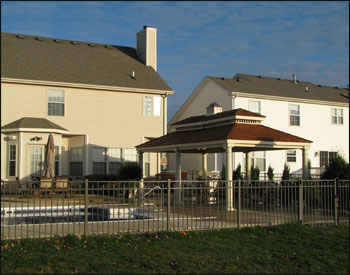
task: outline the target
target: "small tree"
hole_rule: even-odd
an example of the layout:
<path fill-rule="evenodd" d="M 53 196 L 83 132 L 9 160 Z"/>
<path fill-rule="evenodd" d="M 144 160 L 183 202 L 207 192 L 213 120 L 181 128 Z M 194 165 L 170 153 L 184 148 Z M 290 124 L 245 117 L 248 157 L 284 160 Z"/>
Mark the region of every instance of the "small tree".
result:
<path fill-rule="evenodd" d="M 259 177 L 260 171 L 258 167 L 253 167 L 252 165 L 251 170 L 251 180 L 259 180 Z"/>
<path fill-rule="evenodd" d="M 268 176 L 268 178 L 271 182 L 273 180 L 274 176 L 274 171 L 273 173 L 274 169 L 269 165 L 267 174 Z"/>
<path fill-rule="evenodd" d="M 345 159 L 339 154 L 336 154 L 331 163 L 327 167 L 326 165 L 326 169 L 324 172 L 321 176 L 321 179 L 336 179 L 334 178 L 343 179 L 350 179 L 350 168 L 349 163 L 347 163 Z"/>
<path fill-rule="evenodd" d="M 221 180 L 226 180 L 226 169 L 225 165 L 223 165 L 221 171 Z"/>
<path fill-rule="evenodd" d="M 307 173 L 308 179 L 311 179 L 312 178 L 311 171 L 311 162 L 312 161 L 308 160 L 307 169 Z"/>
<path fill-rule="evenodd" d="M 243 178 L 241 170 L 241 164 L 239 164 L 233 174 L 233 180 L 243 180 Z"/>
<path fill-rule="evenodd" d="M 285 162 L 284 169 L 282 175 L 282 180 L 289 180 L 291 179 L 290 170 L 289 164 L 288 166 Z"/>

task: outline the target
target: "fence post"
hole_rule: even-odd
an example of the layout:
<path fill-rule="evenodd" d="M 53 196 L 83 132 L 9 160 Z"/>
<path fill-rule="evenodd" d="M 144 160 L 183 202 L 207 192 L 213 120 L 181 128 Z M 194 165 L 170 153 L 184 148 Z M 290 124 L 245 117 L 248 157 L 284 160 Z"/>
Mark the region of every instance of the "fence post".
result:
<path fill-rule="evenodd" d="M 171 198 L 171 181 L 172 180 L 168 179 L 167 188 L 167 231 L 169 231 L 170 216 L 170 212 Z"/>
<path fill-rule="evenodd" d="M 84 236 L 88 235 L 87 234 L 88 217 L 88 179 L 85 179 L 85 185 L 84 202 Z"/>
<path fill-rule="evenodd" d="M 338 202 L 337 187 L 338 183 L 337 185 L 337 179 L 334 179 L 334 224 L 337 225 L 338 225 Z"/>
<path fill-rule="evenodd" d="M 299 223 L 303 224 L 303 181 L 302 178 L 299 182 L 299 204 L 298 219 Z"/>
<path fill-rule="evenodd" d="M 237 221 L 238 227 L 240 230 L 241 222 L 241 179 L 239 179 L 238 182 L 238 202 L 237 209 L 238 207 L 237 212 Z"/>

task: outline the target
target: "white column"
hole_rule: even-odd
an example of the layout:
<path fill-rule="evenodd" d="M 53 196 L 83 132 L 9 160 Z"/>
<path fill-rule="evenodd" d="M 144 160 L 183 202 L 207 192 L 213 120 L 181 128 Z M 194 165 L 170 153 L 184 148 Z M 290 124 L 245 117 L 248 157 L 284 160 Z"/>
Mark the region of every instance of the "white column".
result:
<path fill-rule="evenodd" d="M 22 164 L 25 162 L 25 155 L 23 149 L 23 132 L 19 132 L 18 137 L 18 170 L 18 174 L 17 175 L 19 180 L 23 180 L 22 179 L 24 173 L 25 172 L 21 169 L 27 166 Z M 27 163 L 29 164 L 29 160 Z"/>
<path fill-rule="evenodd" d="M 203 179 L 206 179 L 207 177 L 207 158 L 208 154 L 207 153 L 203 153 L 202 156 L 202 167 Z"/>
<path fill-rule="evenodd" d="M 303 179 L 308 179 L 308 159 L 309 161 L 308 154 L 309 149 L 308 147 L 304 147 L 302 150 L 302 175 Z"/>
<path fill-rule="evenodd" d="M 139 165 L 141 169 L 141 178 L 139 182 L 139 192 L 138 205 L 140 208 L 143 199 L 144 191 L 144 184 L 143 180 L 144 174 L 143 154 L 145 152 L 141 151 L 138 151 L 138 157 Z"/>
<path fill-rule="evenodd" d="M 251 178 L 251 152 L 247 152 L 245 153 L 246 163 L 246 176 L 245 178 L 248 182 Z"/>
<path fill-rule="evenodd" d="M 84 166 L 85 174 L 83 175 L 88 175 L 89 173 L 88 169 L 89 167 L 89 150 L 88 139 L 88 135 L 85 135 L 84 138 L 85 155 Z"/>
<path fill-rule="evenodd" d="M 175 183 L 175 187 L 180 189 L 176 189 L 175 192 L 175 203 L 181 203 L 181 190 L 180 192 L 181 184 L 181 156 L 180 151 L 177 147 L 175 154 L 176 158 L 176 166 Z"/>
<path fill-rule="evenodd" d="M 141 175 L 143 179 L 144 176 L 144 169 L 143 158 L 143 154 L 144 152 L 142 151 L 138 151 L 138 162 L 141 169 Z"/>
<path fill-rule="evenodd" d="M 232 146 L 227 146 L 226 151 L 226 178 L 227 182 L 226 189 L 226 210 L 234 210 L 233 203 L 233 193 L 232 174 Z"/>

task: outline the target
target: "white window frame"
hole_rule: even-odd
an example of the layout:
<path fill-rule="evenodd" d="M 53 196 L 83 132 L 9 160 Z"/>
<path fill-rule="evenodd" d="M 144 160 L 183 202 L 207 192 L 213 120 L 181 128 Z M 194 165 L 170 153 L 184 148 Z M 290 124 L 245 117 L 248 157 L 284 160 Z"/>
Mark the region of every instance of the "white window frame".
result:
<path fill-rule="evenodd" d="M 123 151 L 124 154 L 123 155 L 124 162 L 136 162 L 138 161 L 137 152 L 136 148 L 125 148 Z M 130 153 L 131 152 L 133 153 Z M 133 154 L 134 153 L 136 154 Z"/>
<path fill-rule="evenodd" d="M 143 115 L 146 116 L 152 116 L 152 104 L 153 106 L 152 102 L 153 104 L 152 96 L 148 95 L 144 95 L 143 98 Z"/>
<path fill-rule="evenodd" d="M 320 151 L 319 156 L 320 167 L 323 167 L 327 166 L 331 163 L 332 163 L 333 158 L 337 155 L 337 152 L 333 151 Z M 323 163 L 321 163 L 321 159 L 322 157 L 326 160 L 324 165 L 320 165 Z M 322 156 L 325 152 L 326 154 L 326 156 Z"/>
<path fill-rule="evenodd" d="M 17 144 L 13 143 L 8 145 L 8 177 L 11 178 L 16 177 L 17 175 Z M 14 162 L 15 171 L 14 175 L 11 175 L 11 162 Z M 11 147 L 14 146 L 15 148 L 15 154 L 14 159 L 12 159 L 11 152 Z"/>
<path fill-rule="evenodd" d="M 84 172 L 84 161 L 83 163 L 84 157 L 84 151 L 81 145 L 76 147 L 69 147 L 69 172 L 70 176 L 83 176 Z M 81 163 L 82 167 L 81 175 L 72 175 L 71 172 L 71 163 Z M 77 150 L 81 151 L 78 155 L 74 155 L 74 158 L 72 158 L 72 150 Z"/>
<path fill-rule="evenodd" d="M 65 90 L 63 89 L 56 89 L 48 88 L 47 91 L 47 112 L 48 116 L 65 116 L 65 110 L 66 106 L 65 101 Z M 58 114 L 50 113 L 50 104 L 58 104 L 63 105 L 63 114 Z M 64 94 L 59 97 L 57 95 L 56 98 L 58 100 L 59 101 L 54 100 L 50 100 L 50 98 L 51 97 L 55 98 L 55 96 L 51 96 L 50 95 L 50 92 L 61 92 Z M 63 97 L 63 102 L 62 100 Z"/>
<path fill-rule="evenodd" d="M 261 114 L 261 101 L 253 100 L 249 100 L 248 105 L 249 103 L 249 107 L 248 110 L 252 112 L 254 112 L 260 114 Z M 255 111 L 255 107 L 257 107 L 253 105 L 258 104 L 258 111 Z"/>
<path fill-rule="evenodd" d="M 344 113 L 342 108 L 331 108 L 331 124 L 336 125 L 343 125 L 344 121 Z"/>
<path fill-rule="evenodd" d="M 153 97 L 153 116 L 161 116 L 161 98 L 160 96 L 157 96 Z"/>
<path fill-rule="evenodd" d="M 301 124 L 301 110 L 300 105 L 296 104 L 289 104 L 289 125 L 292 126 L 300 126 Z M 292 116 L 294 117 L 298 117 L 299 119 L 298 124 L 292 124 Z M 292 114 L 292 107 L 293 107 L 296 106 L 298 107 L 298 114 Z"/>
<path fill-rule="evenodd" d="M 43 168 L 45 153 L 45 146 L 43 145 L 30 145 L 28 148 L 30 153 L 29 154 L 29 172 L 30 176 L 33 176 L 38 177 L 42 176 Z M 33 164 L 32 153 L 32 149 L 35 148 L 42 150 L 41 151 L 41 160 L 40 158 L 39 162 L 37 158 L 36 161 L 37 163 L 38 161 L 38 166 L 40 166 L 40 172 L 36 171 L 39 173 L 37 174 L 33 174 L 33 168 L 36 168 L 31 164 Z"/>
<path fill-rule="evenodd" d="M 92 162 L 93 174 L 95 174 L 94 169 L 94 165 L 98 163 L 104 163 L 105 165 L 105 170 L 103 174 L 106 175 L 108 170 L 107 169 L 107 148 L 105 147 L 93 147 L 92 152 Z M 96 151 L 100 151 L 101 153 L 96 154 Z M 99 172 L 98 174 L 100 174 Z"/>
<path fill-rule="evenodd" d="M 289 163 L 296 163 L 297 161 L 297 154 L 296 150 L 287 150 L 286 153 L 286 162 Z"/>
<path fill-rule="evenodd" d="M 123 162 L 123 158 L 122 155 L 123 151 L 122 148 L 116 147 L 110 147 L 109 149 L 108 147 L 107 153 L 108 157 L 107 155 L 108 160 L 107 167 L 108 174 L 112 174 L 110 169 L 111 167 L 111 163 L 120 163 L 119 167 L 121 166 Z M 118 171 L 115 172 L 118 173 Z M 116 152 L 118 153 L 113 153 Z M 119 171 L 119 168 L 118 169 Z"/>

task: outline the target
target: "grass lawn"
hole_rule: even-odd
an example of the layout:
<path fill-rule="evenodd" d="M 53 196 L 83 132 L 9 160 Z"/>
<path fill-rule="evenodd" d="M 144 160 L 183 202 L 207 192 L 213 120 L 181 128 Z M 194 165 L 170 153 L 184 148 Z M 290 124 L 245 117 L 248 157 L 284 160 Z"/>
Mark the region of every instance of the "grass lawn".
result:
<path fill-rule="evenodd" d="M 231 273 L 294 273 L 349 274 L 349 225 L 331 226 L 317 226 L 293 224 L 288 224 L 274 227 L 261 227 L 203 232 L 172 232 L 150 233 L 139 235 L 125 235 L 83 238 L 79 236 L 67 236 L 63 238 L 39 240 L 24 240 L 13 242 L 1 241 L 1 274 L 74 274 L 81 273 L 86 274 L 155 273 L 216 274 Z"/>

